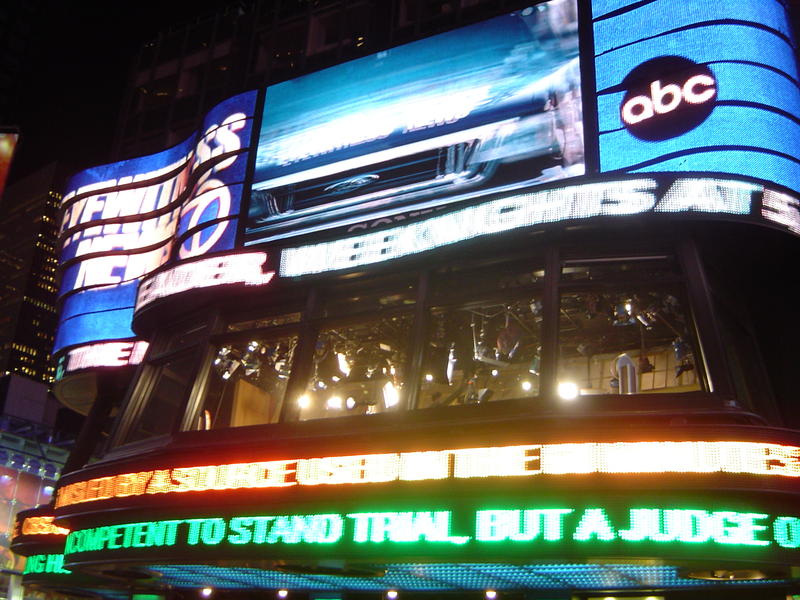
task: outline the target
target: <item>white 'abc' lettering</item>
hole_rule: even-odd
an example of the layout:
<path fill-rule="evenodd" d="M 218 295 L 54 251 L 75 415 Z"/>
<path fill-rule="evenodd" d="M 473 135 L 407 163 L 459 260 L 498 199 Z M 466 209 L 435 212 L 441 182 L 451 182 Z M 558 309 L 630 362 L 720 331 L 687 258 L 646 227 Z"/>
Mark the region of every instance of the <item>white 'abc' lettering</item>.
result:
<path fill-rule="evenodd" d="M 628 125 L 634 125 L 652 117 L 656 114 L 664 114 L 675 110 L 683 100 L 691 104 L 701 104 L 713 98 L 716 93 L 715 81 L 710 75 L 698 74 L 688 79 L 682 87 L 673 83 L 662 87 L 659 80 L 653 81 L 650 85 L 650 97 L 644 95 L 636 96 L 628 100 L 622 107 L 622 118 Z"/>

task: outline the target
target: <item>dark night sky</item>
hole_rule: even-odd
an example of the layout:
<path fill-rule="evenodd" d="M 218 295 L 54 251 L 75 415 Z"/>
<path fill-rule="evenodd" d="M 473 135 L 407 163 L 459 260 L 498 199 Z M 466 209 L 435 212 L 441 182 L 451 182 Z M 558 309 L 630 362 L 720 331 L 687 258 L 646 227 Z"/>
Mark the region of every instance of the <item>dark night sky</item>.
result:
<path fill-rule="evenodd" d="M 11 170 L 9 183 L 54 160 L 63 160 L 72 172 L 96 164 L 107 162 L 125 82 L 139 46 L 173 24 L 180 24 L 211 13 L 230 2 L 170 0 L 119 1 L 83 0 L 68 2 L 61 0 L 40 0 L 34 14 L 21 73 L 13 94 L 15 99 L 9 115 L 0 115 L 3 125 L 19 126 L 21 137 Z"/>

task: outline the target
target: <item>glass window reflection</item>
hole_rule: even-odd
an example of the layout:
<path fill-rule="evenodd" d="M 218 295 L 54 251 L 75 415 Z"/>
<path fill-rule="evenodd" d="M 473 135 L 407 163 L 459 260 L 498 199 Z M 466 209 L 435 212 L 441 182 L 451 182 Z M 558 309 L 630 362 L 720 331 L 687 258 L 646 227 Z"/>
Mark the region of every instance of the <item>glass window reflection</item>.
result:
<path fill-rule="evenodd" d="M 297 342 L 295 334 L 267 339 L 256 339 L 222 344 L 217 347 L 208 376 L 208 381 L 202 405 L 196 417 L 195 428 L 202 430 L 264 424 L 277 422 L 280 414 Z"/>
<path fill-rule="evenodd" d="M 428 340 L 424 362 L 418 408 L 466 404 L 475 404 L 493 401 L 535 396 L 539 394 L 540 330 L 542 303 L 536 295 L 508 303 L 488 302 L 467 308 L 440 308 L 432 312 L 431 334 Z"/>
<path fill-rule="evenodd" d="M 579 395 L 608 394 L 674 393 L 700 390 L 703 386 L 699 363 L 696 356 L 694 330 L 680 283 L 659 283 L 673 279 L 677 273 L 665 259 L 631 263 L 598 264 L 584 267 L 574 266 L 564 270 L 568 280 L 593 282 L 574 291 L 562 293 L 560 306 L 558 392 L 565 400 Z"/>
<path fill-rule="evenodd" d="M 297 400 L 300 420 L 327 418 L 360 414 L 374 414 L 399 410 L 406 408 L 405 370 L 408 357 L 412 319 L 411 315 L 395 315 L 364 320 L 354 324 L 327 327 L 321 331 L 317 340 L 314 354 L 312 375 L 305 391 Z"/>

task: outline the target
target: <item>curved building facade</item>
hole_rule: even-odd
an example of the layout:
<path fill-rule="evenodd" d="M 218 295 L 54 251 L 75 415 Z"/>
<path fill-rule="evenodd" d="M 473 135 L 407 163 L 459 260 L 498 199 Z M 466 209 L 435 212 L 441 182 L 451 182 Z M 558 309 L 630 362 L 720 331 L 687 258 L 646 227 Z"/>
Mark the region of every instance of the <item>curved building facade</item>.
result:
<path fill-rule="evenodd" d="M 619 598 L 781 598 L 800 592 L 800 423 L 793 413 L 796 307 L 787 283 L 800 242 L 800 95 L 792 36 L 782 2 L 594 1 L 550 0 L 231 98 L 212 109 L 198 133 L 162 153 L 86 170 L 71 179 L 63 202 L 61 324 L 56 341 L 63 395 L 120 368 L 137 368 L 131 386 L 106 402 L 115 425 L 107 439 L 78 455 L 59 482 L 51 505 L 20 515 L 13 547 L 28 556 L 27 584 L 104 595 L 274 595 L 304 598 L 414 597 Z"/>

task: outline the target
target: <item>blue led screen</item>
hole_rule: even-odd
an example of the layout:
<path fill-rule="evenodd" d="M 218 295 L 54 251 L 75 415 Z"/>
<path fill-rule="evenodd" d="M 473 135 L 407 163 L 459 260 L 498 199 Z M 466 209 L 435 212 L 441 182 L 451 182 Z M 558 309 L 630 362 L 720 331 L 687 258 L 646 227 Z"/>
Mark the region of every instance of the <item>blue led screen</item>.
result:
<path fill-rule="evenodd" d="M 598 0 L 592 1 L 599 131 L 600 169 L 605 172 L 699 171 L 743 175 L 774 182 L 800 192 L 800 94 L 794 49 L 784 7 L 776 0 L 653 0 L 645 3 L 637 0 Z M 660 72 L 633 82 L 629 75 L 642 65 L 667 57 L 697 65 L 698 71 Z M 679 113 L 693 104 L 707 104 L 709 114 L 695 126 L 681 131 Z M 637 136 L 636 126 L 662 124 L 672 118 L 672 131 L 662 131 L 661 139 L 643 139 Z M 682 99 L 663 90 L 670 82 L 683 88 Z M 714 80 L 688 80 L 706 68 Z M 639 98 L 625 111 L 625 105 L 631 98 L 633 85 Z"/>
<path fill-rule="evenodd" d="M 782 583 L 773 579 L 748 581 L 722 580 L 713 582 L 687 577 L 684 569 L 669 565 L 631 564 L 619 561 L 599 564 L 561 563 L 440 563 L 432 562 L 379 564 L 382 568 L 370 573 L 366 568 L 361 576 L 309 572 L 305 573 L 241 567 L 222 567 L 200 564 L 159 564 L 148 567 L 162 576 L 161 582 L 180 588 L 199 588 L 210 585 L 216 588 L 272 591 L 277 589 L 325 591 L 328 599 L 336 592 L 370 592 L 376 595 L 389 589 L 405 591 L 462 593 L 466 590 L 481 592 L 488 589 L 502 591 L 545 590 L 547 600 L 565 600 L 573 597 L 573 590 L 636 590 L 658 588 L 678 589 L 689 588 L 740 589 Z M 654 600 L 663 596 L 648 596 Z"/>
<path fill-rule="evenodd" d="M 54 352 L 81 345 L 135 338 L 131 327 L 138 285 L 142 277 L 168 262 L 233 249 L 247 164 L 256 92 L 248 92 L 229 99 L 212 109 L 205 118 L 202 129 L 181 144 L 156 154 L 92 168 L 77 174 L 69 180 L 63 204 L 61 261 L 64 266 L 60 293 L 62 300 L 60 322 L 54 345 Z"/>
<path fill-rule="evenodd" d="M 191 150 L 195 140 L 194 135 L 179 144 L 156 154 L 128 159 L 123 161 L 92 167 L 73 175 L 66 184 L 65 203 L 69 200 L 70 196 L 75 195 L 82 189 L 94 185 L 103 184 L 104 188 L 111 187 L 119 183 L 125 183 L 124 178 L 133 178 L 139 175 L 150 173 L 179 162 L 183 160 Z"/>

